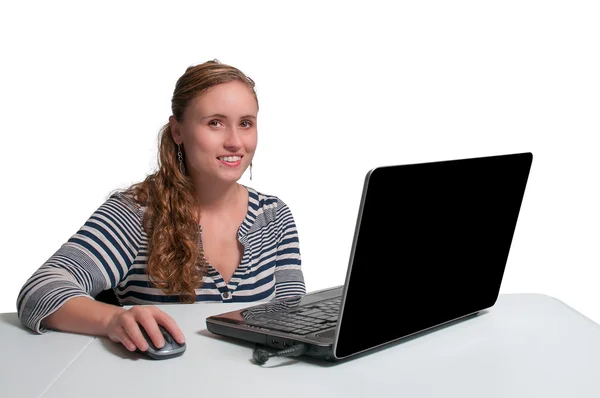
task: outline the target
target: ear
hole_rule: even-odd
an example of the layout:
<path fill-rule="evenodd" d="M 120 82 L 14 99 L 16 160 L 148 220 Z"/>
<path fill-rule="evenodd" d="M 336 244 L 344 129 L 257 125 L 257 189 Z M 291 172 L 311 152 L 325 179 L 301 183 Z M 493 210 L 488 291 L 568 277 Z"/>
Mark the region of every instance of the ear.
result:
<path fill-rule="evenodd" d="M 170 116 L 169 118 L 170 130 L 172 137 L 176 144 L 180 144 L 184 141 L 183 140 L 179 123 L 175 118 L 174 116 Z"/>

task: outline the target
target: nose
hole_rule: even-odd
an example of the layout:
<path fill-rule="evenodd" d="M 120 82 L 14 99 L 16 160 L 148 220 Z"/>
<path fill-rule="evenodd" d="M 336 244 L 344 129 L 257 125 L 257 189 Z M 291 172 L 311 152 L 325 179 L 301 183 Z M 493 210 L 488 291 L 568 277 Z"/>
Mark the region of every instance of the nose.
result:
<path fill-rule="evenodd" d="M 236 127 L 231 127 L 233 128 L 228 129 L 224 143 L 224 147 L 228 149 L 232 149 L 235 150 L 241 147 L 241 141 L 239 133 Z"/>

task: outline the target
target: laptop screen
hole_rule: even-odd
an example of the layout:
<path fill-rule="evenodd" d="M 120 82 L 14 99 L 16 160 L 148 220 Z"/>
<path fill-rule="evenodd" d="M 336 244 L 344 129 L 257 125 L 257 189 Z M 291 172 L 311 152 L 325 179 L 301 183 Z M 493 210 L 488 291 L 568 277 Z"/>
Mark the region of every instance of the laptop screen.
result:
<path fill-rule="evenodd" d="M 497 299 L 532 161 L 532 153 L 516 154 L 376 168 L 367 177 L 353 253 L 346 282 L 345 299 L 335 348 L 335 357 L 342 358 L 491 307 Z"/>

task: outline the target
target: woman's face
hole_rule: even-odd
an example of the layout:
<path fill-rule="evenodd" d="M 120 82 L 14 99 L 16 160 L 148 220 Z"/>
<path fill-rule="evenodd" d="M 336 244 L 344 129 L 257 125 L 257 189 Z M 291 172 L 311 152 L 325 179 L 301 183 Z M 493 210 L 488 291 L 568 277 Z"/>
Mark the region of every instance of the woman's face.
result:
<path fill-rule="evenodd" d="M 191 102 L 184 112 L 183 122 L 177 122 L 172 115 L 170 119 L 171 131 L 176 144 L 182 144 L 185 149 L 187 174 L 196 180 L 209 181 L 235 182 L 239 179 L 251 162 L 257 145 L 257 118 L 258 106 L 255 98 L 250 88 L 240 81 L 232 81 L 212 87 L 202 95 Z"/>

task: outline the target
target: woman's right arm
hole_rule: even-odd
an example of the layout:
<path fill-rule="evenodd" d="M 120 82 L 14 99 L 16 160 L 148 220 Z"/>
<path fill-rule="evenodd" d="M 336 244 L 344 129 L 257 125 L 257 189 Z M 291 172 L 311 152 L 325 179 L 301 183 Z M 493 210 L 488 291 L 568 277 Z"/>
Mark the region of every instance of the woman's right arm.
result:
<path fill-rule="evenodd" d="M 156 323 L 164 322 L 176 340 L 183 339 L 181 332 L 170 317 L 155 307 L 142 307 L 129 310 L 95 301 L 94 297 L 102 291 L 116 287 L 128 271 L 137 255 L 141 242 L 145 238 L 142 227 L 143 212 L 131 200 L 119 195 L 113 195 L 93 214 L 79 231 L 74 235 L 30 277 L 22 288 L 17 301 L 18 316 L 24 325 L 39 333 L 44 333 L 50 329 L 102 336 L 108 336 L 114 341 L 121 341 L 128 349 L 132 348 L 127 340 L 133 341 L 142 350 L 145 343 L 137 324 L 142 324 L 155 342 L 163 340 Z"/>
<path fill-rule="evenodd" d="M 61 308 L 46 318 L 42 322 L 47 328 L 97 336 L 108 336 L 112 341 L 122 343 L 128 350 L 133 351 L 138 348 L 143 351 L 148 350 L 148 344 L 141 333 L 139 325 L 143 326 L 157 347 L 162 347 L 164 343 L 163 337 L 157 327 L 158 323 L 171 332 L 175 340 L 183 344 L 185 340 L 183 334 L 174 320 L 166 313 L 153 306 L 135 306 L 128 310 L 112 305 L 99 302 L 87 297 L 74 297 L 63 304 Z"/>
<path fill-rule="evenodd" d="M 83 296 L 79 297 L 75 297 L 67 301 L 58 309 L 53 313 L 42 320 L 44 328 L 84 334 L 96 336 L 108 336 L 108 328 L 112 318 L 121 313 L 127 311 L 124 308 L 96 301 L 91 298 Z"/>

